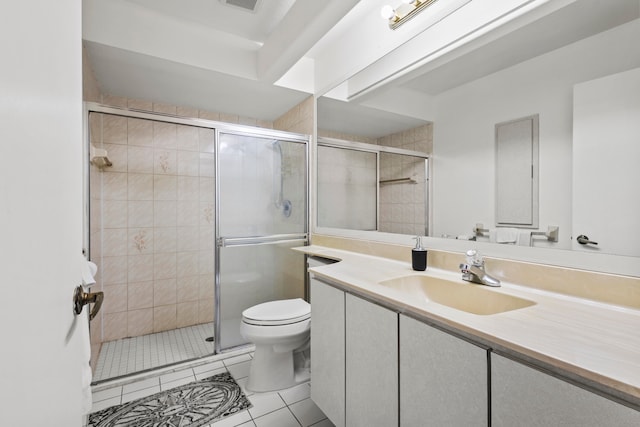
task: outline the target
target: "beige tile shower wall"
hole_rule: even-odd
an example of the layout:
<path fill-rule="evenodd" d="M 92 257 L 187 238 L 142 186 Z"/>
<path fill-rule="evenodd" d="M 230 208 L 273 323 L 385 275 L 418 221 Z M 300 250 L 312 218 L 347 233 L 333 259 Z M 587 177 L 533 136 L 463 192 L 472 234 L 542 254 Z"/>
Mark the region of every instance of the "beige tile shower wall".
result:
<path fill-rule="evenodd" d="M 309 135 L 313 134 L 314 122 L 314 99 L 312 95 L 273 122 L 273 129 Z"/>
<path fill-rule="evenodd" d="M 426 235 L 426 189 L 427 185 L 425 163 L 424 159 L 388 153 L 380 153 L 380 177 L 381 181 L 379 195 L 380 200 L 379 207 L 380 212 L 379 231 L 386 232 L 419 235 Z M 395 182 L 393 180 L 410 178 L 412 182 Z"/>
<path fill-rule="evenodd" d="M 375 138 L 358 135 L 356 135 L 324 129 L 318 129 L 318 136 L 328 138 L 339 139 L 345 141 L 357 142 L 361 142 L 376 145 L 378 140 Z"/>
<path fill-rule="evenodd" d="M 380 185 L 380 212 L 379 231 L 386 232 L 422 235 L 426 235 L 426 193 L 427 183 L 425 169 L 423 160 L 392 154 L 382 153 L 380 159 L 380 177 L 381 181 L 405 178 L 412 178 L 416 183 L 392 183 Z M 388 146 L 421 152 L 427 154 L 432 153 L 432 123 L 423 126 L 382 137 L 377 140 L 378 145 Z"/>
<path fill-rule="evenodd" d="M 146 100 L 134 99 L 111 95 L 102 95 L 102 103 L 111 106 L 122 107 L 154 112 L 177 115 L 182 117 L 195 118 L 199 118 L 227 123 L 244 125 L 272 129 L 273 127 L 273 122 L 248 117 L 225 113 L 208 111 L 186 106 L 177 106 Z"/>
<path fill-rule="evenodd" d="M 433 150 L 433 124 L 431 123 L 398 133 L 388 135 L 377 139 L 377 145 L 399 148 L 416 151 L 428 154 L 431 154 Z"/>
<path fill-rule="evenodd" d="M 214 311 L 214 131 L 207 129 L 96 113 L 95 135 L 96 145 L 106 149 L 114 166 L 92 175 L 97 186 L 91 186 L 92 207 L 91 212 L 92 231 L 91 254 L 101 269 L 101 286 L 105 296 L 101 319 L 94 320 L 92 327 L 102 332 L 100 340 L 105 341 L 163 331 L 213 321 Z M 251 119 L 146 101 L 103 95 L 103 104 L 185 116 L 267 127 L 272 124 Z"/>
<path fill-rule="evenodd" d="M 96 78 L 92 68 L 88 59 L 86 51 L 83 45 L 82 54 L 83 78 L 83 101 L 98 102 L 101 100 L 102 95 Z"/>

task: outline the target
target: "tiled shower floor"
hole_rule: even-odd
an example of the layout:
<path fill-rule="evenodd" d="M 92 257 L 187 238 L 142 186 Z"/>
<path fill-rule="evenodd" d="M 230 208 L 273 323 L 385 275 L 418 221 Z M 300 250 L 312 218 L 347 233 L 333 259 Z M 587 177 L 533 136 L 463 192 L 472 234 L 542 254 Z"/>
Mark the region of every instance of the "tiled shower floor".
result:
<path fill-rule="evenodd" d="M 93 376 L 93 381 L 100 381 L 180 362 L 213 354 L 214 348 L 214 342 L 207 342 L 206 338 L 213 336 L 213 322 L 189 327 L 131 338 L 127 338 L 103 343 L 97 361 Z"/>

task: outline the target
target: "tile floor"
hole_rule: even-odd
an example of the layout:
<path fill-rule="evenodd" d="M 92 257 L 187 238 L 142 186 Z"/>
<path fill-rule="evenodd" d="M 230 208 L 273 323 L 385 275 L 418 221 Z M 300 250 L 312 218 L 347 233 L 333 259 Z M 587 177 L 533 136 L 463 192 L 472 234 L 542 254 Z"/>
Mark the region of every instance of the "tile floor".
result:
<path fill-rule="evenodd" d="M 102 344 L 93 375 L 93 381 L 101 381 L 184 361 L 198 358 L 213 354 L 214 350 L 214 343 L 205 341 L 206 338 L 212 336 L 214 331 L 213 323 L 207 323 L 158 333 L 106 342 Z"/>
<path fill-rule="evenodd" d="M 252 353 L 245 352 L 241 354 L 234 353 L 227 358 L 185 368 L 178 369 L 124 384 L 110 387 L 106 384 L 94 388 L 92 413 L 107 407 L 123 403 L 152 394 L 227 371 L 231 373 L 253 405 L 250 409 L 218 421 L 206 427 L 230 427 L 234 426 L 251 427 L 329 427 L 333 425 L 310 398 L 310 386 L 308 382 L 278 392 L 258 393 L 249 392 L 245 388 L 251 361 Z"/>

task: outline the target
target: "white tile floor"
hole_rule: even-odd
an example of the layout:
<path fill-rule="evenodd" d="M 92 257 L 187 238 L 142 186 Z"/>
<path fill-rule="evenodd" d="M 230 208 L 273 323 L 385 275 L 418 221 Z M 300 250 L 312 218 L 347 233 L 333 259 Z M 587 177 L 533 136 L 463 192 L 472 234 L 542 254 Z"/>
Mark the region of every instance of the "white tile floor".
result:
<path fill-rule="evenodd" d="M 93 412 L 152 394 L 227 371 L 231 373 L 253 405 L 250 409 L 218 421 L 206 427 L 230 427 L 234 426 L 251 427 L 329 427 L 333 425 L 310 398 L 310 384 L 307 382 L 279 392 L 257 393 L 250 392 L 245 389 L 251 362 L 252 353 L 232 354 L 227 358 L 154 376 L 114 387 L 100 386 L 93 394 Z"/>
<path fill-rule="evenodd" d="M 137 337 L 121 339 L 108 342 L 102 344 L 93 375 L 93 381 L 101 381 L 184 361 L 198 358 L 213 354 L 214 348 L 214 343 L 205 341 L 206 338 L 212 336 L 214 331 L 213 323 L 207 323 L 179 329 Z"/>

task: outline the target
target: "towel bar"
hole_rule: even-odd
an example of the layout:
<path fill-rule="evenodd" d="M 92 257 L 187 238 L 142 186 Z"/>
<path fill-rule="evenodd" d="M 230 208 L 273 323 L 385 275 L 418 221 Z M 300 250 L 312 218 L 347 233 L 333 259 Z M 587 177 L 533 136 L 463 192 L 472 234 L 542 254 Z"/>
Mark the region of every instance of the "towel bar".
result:
<path fill-rule="evenodd" d="M 554 242 L 558 242 L 559 226 L 548 226 L 547 231 L 537 231 L 531 232 L 532 237 L 535 236 L 542 236 L 546 237 L 548 241 Z M 489 233 L 489 229 L 484 228 L 483 223 L 477 223 L 473 228 L 473 233 L 477 236 L 483 236 L 487 233 Z"/>
<path fill-rule="evenodd" d="M 418 182 L 417 181 L 411 178 L 408 177 L 406 178 L 391 179 L 385 180 L 380 180 L 379 182 L 381 185 L 399 183 L 408 183 L 415 184 Z"/>

